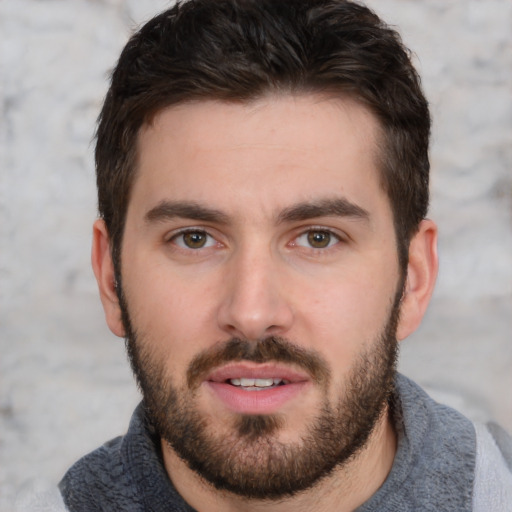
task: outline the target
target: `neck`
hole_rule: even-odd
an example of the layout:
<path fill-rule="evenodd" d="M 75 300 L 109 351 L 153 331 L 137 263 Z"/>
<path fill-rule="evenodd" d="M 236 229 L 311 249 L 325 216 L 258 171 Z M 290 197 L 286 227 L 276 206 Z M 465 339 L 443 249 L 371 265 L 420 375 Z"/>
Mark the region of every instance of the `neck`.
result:
<path fill-rule="evenodd" d="M 243 510 L 250 512 L 279 512 L 293 510 L 299 512 L 313 509 L 319 512 L 351 512 L 368 500 L 382 485 L 390 472 L 396 451 L 396 436 L 387 409 L 376 425 L 364 448 L 341 467 L 334 470 L 331 474 L 320 481 L 313 487 L 292 497 L 286 497 L 278 501 L 246 499 L 224 491 L 219 491 L 214 488 L 188 467 L 184 461 L 180 459 L 166 442 L 162 441 L 162 448 L 165 467 L 169 476 L 177 490 L 187 503 L 199 512 L 227 512 Z"/>

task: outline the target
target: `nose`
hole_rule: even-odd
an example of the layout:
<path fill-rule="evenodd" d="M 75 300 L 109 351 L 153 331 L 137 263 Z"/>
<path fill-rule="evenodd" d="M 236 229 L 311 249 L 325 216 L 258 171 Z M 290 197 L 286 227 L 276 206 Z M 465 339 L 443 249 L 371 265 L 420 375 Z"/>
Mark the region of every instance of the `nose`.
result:
<path fill-rule="evenodd" d="M 290 302 L 287 297 L 282 270 L 279 265 L 278 257 L 273 257 L 270 251 L 247 248 L 246 250 L 241 250 L 231 258 L 227 266 L 222 296 L 218 311 L 218 319 L 219 327 L 230 336 L 250 340 L 256 340 L 271 336 L 284 336 L 291 326 L 293 321 L 293 310 Z"/>

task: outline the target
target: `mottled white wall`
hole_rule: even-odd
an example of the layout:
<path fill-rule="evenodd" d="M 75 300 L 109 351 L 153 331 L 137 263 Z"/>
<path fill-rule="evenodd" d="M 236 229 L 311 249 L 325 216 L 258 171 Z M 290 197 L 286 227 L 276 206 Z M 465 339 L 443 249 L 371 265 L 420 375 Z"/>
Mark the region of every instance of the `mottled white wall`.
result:
<path fill-rule="evenodd" d="M 138 397 L 124 355 L 123 342 L 113 337 L 105 326 L 89 261 L 90 232 L 96 212 L 91 140 L 95 121 L 107 86 L 106 77 L 131 29 L 167 3 L 148 0 L 1 0 L 0 5 L 0 382 L 0 510 L 8 510 L 7 501 L 25 484 L 38 476 L 56 482 L 71 462 L 109 438 L 123 432 Z M 405 42 L 414 51 L 434 117 L 431 216 L 439 223 L 441 267 L 437 291 L 422 328 L 403 345 L 401 369 L 440 397 L 478 419 L 496 419 L 512 431 L 512 29 L 512 3 L 508 0 L 372 0 L 369 4 L 401 30 Z"/>

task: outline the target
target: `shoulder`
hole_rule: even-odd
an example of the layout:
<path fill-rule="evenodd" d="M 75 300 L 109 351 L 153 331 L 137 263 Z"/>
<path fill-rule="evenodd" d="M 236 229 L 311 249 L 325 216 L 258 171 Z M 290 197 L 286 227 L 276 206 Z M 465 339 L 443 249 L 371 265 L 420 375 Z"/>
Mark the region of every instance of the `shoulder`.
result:
<path fill-rule="evenodd" d="M 117 499 L 119 492 L 128 493 L 132 487 L 129 472 L 124 471 L 124 467 L 121 452 L 123 437 L 117 437 L 77 461 L 67 472 L 59 484 L 59 488 L 66 504 L 72 511 L 91 510 L 116 510 L 108 507 L 114 495 Z"/>
<path fill-rule="evenodd" d="M 37 478 L 25 486 L 20 491 L 16 497 L 15 502 L 7 509 L 15 512 L 66 512 L 67 510 L 59 490 L 55 484 L 43 478 Z"/>
<path fill-rule="evenodd" d="M 398 502 L 396 489 L 399 488 L 400 502 L 393 510 L 415 511 L 424 510 L 449 511 L 470 510 L 476 452 L 476 437 L 472 422 L 457 411 L 435 401 L 418 385 L 402 375 L 397 375 L 396 394 L 392 408 L 398 440 L 398 449 L 395 459 L 395 464 L 390 475 L 392 483 L 390 502 Z"/>
<path fill-rule="evenodd" d="M 434 401 L 418 385 L 400 375 L 398 381 L 403 418 L 403 429 L 414 463 L 407 473 L 408 478 L 415 475 L 422 485 L 429 487 L 429 492 L 436 488 L 435 496 L 444 496 L 443 501 L 448 504 L 458 496 L 462 501 L 455 506 L 450 505 L 446 510 L 471 510 L 475 512 L 510 512 L 512 501 L 512 440 L 505 430 L 493 423 L 485 425 L 474 423 L 457 411 Z M 445 510 L 439 502 L 437 510 Z"/>
<path fill-rule="evenodd" d="M 107 481 L 113 478 L 115 479 L 116 475 L 122 472 L 122 464 L 120 451 L 123 439 L 121 436 L 107 442 L 103 445 L 80 459 L 68 470 L 60 484 L 61 488 L 70 483 L 77 477 L 88 480 L 94 479 L 94 481 Z"/>
<path fill-rule="evenodd" d="M 397 417 L 398 429 L 402 431 L 411 445 L 412 452 L 424 454 L 430 453 L 432 465 L 442 462 L 447 463 L 448 459 L 459 464 L 463 459 L 470 472 L 473 468 L 476 446 L 475 430 L 472 422 L 458 411 L 434 400 L 418 384 L 399 374 L 397 378 L 397 392 L 398 399 L 393 408 Z M 441 455 L 440 460 L 437 454 Z"/>
<path fill-rule="evenodd" d="M 482 512 L 491 510 L 495 512 L 508 512 L 512 503 L 512 439 L 503 428 L 494 423 L 486 424 L 475 424 L 476 438 L 476 456 L 473 499 L 474 512 Z"/>
<path fill-rule="evenodd" d="M 145 504 L 145 499 L 160 495 L 170 482 L 160 459 L 159 440 L 148 422 L 142 402 L 133 413 L 127 433 L 110 441 L 81 459 L 70 468 L 58 486 L 68 509 L 73 512 L 94 512 L 98 511 L 113 512 L 117 511 L 134 512 L 153 509 Z"/>

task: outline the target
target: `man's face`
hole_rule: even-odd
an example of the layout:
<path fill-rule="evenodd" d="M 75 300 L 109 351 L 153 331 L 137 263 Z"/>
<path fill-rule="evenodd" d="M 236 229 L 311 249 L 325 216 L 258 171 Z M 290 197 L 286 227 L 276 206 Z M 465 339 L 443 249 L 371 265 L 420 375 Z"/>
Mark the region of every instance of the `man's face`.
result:
<path fill-rule="evenodd" d="M 327 99 L 318 96 L 270 97 L 247 105 L 206 101 L 177 106 L 163 111 L 139 135 L 137 172 L 129 205 L 122 249 L 121 272 L 125 319 L 131 357 L 153 419 L 164 440 L 164 450 L 173 450 L 216 486 L 253 497 L 279 496 L 308 486 L 361 448 L 384 409 L 394 370 L 396 325 L 402 278 L 399 271 L 392 214 L 388 199 L 380 186 L 376 160 L 378 126 L 372 115 L 353 101 Z"/>

